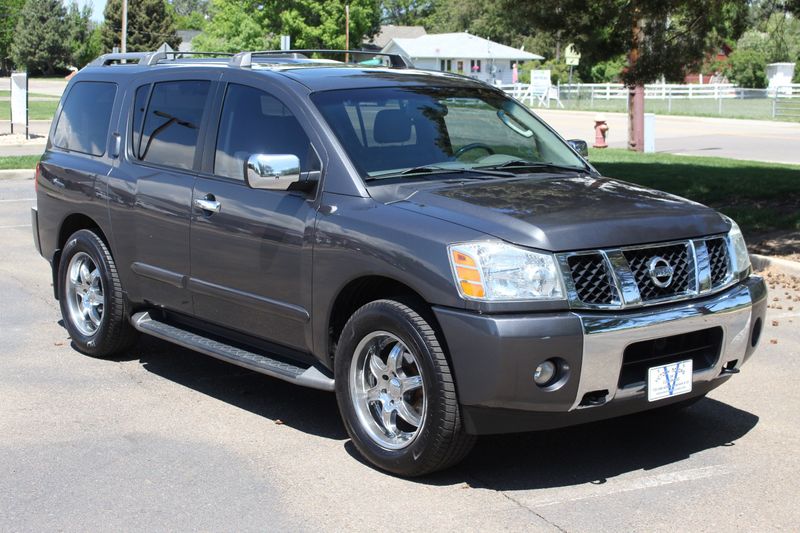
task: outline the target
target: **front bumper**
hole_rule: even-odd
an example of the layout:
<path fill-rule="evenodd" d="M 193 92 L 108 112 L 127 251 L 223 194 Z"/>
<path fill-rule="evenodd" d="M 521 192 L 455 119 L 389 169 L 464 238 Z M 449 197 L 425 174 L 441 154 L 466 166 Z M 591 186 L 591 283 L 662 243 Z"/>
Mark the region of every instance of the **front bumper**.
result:
<path fill-rule="evenodd" d="M 762 277 L 751 276 L 730 289 L 706 298 L 634 311 L 536 313 L 524 315 L 481 315 L 445 308 L 433 308 L 448 345 L 467 431 L 475 434 L 504 433 L 559 427 L 617 416 L 656 407 L 702 395 L 719 386 L 749 358 L 755 349 L 766 311 L 767 291 Z M 692 393 L 648 403 L 645 383 L 620 387 L 620 377 L 625 349 L 634 343 L 719 327 L 723 331 L 719 351 L 712 365 L 694 372 Z M 542 361 L 556 357 L 566 361 L 570 370 L 562 385 L 554 390 L 541 389 L 533 381 L 534 370 Z"/>

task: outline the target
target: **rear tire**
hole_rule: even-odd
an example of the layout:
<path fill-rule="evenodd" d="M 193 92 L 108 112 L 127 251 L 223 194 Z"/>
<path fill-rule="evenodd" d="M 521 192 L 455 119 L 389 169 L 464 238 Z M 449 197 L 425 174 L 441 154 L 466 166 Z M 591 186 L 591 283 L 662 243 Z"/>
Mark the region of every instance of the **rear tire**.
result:
<path fill-rule="evenodd" d="M 93 231 L 84 229 L 78 231 L 69 237 L 62 252 L 59 264 L 59 300 L 65 326 L 78 350 L 88 355 L 100 358 L 111 357 L 132 346 L 137 337 L 137 331 L 129 324 L 129 314 L 114 260 L 104 241 Z"/>
<path fill-rule="evenodd" d="M 355 312 L 344 327 L 336 350 L 335 375 L 337 401 L 348 433 L 359 452 L 376 467 L 403 476 L 419 476 L 449 467 L 461 461 L 471 450 L 476 437 L 466 434 L 463 427 L 452 373 L 440 343 L 430 323 L 408 305 L 392 300 L 378 300 L 365 305 Z"/>

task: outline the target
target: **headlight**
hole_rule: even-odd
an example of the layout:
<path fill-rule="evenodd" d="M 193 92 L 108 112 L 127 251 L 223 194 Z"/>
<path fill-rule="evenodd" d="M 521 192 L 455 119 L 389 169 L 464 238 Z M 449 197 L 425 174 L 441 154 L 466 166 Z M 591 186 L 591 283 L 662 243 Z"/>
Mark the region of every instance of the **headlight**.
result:
<path fill-rule="evenodd" d="M 553 255 L 526 250 L 515 246 L 499 242 L 477 242 L 473 243 L 454 244 L 449 246 L 449 257 L 456 283 L 462 297 L 466 299 L 488 301 L 552 300 L 564 298 L 560 274 Z"/>
<path fill-rule="evenodd" d="M 734 268 L 734 273 L 736 278 L 740 278 L 749 274 L 751 268 L 751 264 L 745 241 L 738 225 L 733 220 L 728 217 L 723 217 L 731 223 L 731 228 L 728 234 L 728 240 L 730 244 L 730 249 L 732 253 L 732 264 Z"/>

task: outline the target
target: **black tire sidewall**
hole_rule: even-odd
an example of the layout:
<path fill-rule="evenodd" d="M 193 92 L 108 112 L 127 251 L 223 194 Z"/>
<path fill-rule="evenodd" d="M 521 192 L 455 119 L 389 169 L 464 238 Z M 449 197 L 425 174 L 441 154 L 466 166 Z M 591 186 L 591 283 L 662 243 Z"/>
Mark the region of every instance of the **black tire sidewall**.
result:
<path fill-rule="evenodd" d="M 339 342 L 335 361 L 335 377 L 337 401 L 348 433 L 359 452 L 374 464 L 387 471 L 403 475 L 414 475 L 415 471 L 425 469 L 427 456 L 432 452 L 431 445 L 437 428 L 441 426 L 441 383 L 432 350 L 422 334 L 406 315 L 396 308 L 383 302 L 370 303 L 368 312 L 360 312 L 346 325 Z M 375 331 L 386 331 L 397 336 L 414 352 L 421 369 L 427 404 L 427 410 L 422 429 L 409 446 L 399 450 L 389 450 L 377 445 L 361 426 L 350 395 L 350 369 L 358 343 L 367 335 Z"/>
<path fill-rule="evenodd" d="M 81 351 L 90 355 L 102 354 L 105 350 L 105 345 L 108 340 L 113 304 L 110 299 L 114 297 L 109 267 L 103 251 L 97 244 L 95 240 L 100 238 L 88 230 L 80 230 L 70 237 L 65 245 L 60 258 L 59 267 L 59 301 L 65 326 L 76 347 Z M 80 332 L 71 321 L 69 309 L 67 302 L 67 284 L 66 279 L 68 266 L 72 258 L 80 252 L 86 253 L 92 260 L 99 271 L 103 289 L 104 301 L 103 306 L 104 310 L 100 325 L 92 336 L 87 336 Z"/>

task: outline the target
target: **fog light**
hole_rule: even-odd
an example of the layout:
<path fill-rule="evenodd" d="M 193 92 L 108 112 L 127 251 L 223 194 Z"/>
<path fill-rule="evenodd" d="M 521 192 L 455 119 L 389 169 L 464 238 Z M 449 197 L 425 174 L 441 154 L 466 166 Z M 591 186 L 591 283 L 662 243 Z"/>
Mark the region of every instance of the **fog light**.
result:
<path fill-rule="evenodd" d="M 534 382 L 539 386 L 545 386 L 551 383 L 554 379 L 556 375 L 557 367 L 554 361 L 550 360 L 547 360 L 538 365 L 534 373 Z"/>

